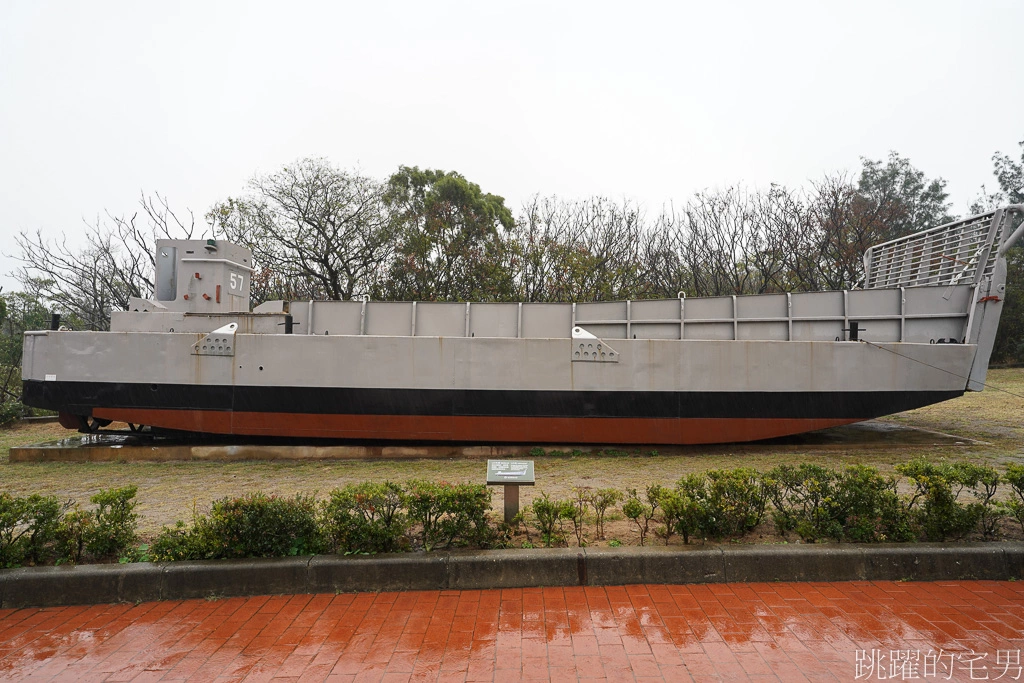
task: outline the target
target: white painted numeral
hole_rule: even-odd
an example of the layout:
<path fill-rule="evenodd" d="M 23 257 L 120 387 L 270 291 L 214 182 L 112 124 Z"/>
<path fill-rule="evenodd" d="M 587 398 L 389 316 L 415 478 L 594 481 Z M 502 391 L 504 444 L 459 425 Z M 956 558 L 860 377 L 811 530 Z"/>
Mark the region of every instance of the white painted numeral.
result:
<path fill-rule="evenodd" d="M 234 272 L 230 272 L 230 283 L 229 288 L 232 290 L 242 291 L 244 286 L 244 280 L 245 276 Z"/>

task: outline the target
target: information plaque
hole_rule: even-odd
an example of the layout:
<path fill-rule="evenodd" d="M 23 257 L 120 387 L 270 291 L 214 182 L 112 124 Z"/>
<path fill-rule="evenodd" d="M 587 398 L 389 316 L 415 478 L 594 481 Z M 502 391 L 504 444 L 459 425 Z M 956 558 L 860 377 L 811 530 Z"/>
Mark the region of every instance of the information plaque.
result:
<path fill-rule="evenodd" d="M 535 485 L 534 466 L 533 461 L 499 460 L 487 460 L 487 485 L 503 485 L 504 511 L 504 519 L 506 524 L 510 524 L 519 511 L 519 486 L 531 486 Z"/>
<path fill-rule="evenodd" d="M 487 484 L 508 484 L 535 485 L 534 468 L 534 461 L 496 460 L 487 460 Z"/>

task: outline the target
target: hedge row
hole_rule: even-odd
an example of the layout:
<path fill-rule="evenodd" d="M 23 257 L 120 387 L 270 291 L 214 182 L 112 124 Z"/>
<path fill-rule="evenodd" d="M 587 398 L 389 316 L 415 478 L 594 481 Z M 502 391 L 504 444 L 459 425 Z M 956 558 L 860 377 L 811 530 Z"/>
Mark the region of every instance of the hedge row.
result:
<path fill-rule="evenodd" d="M 319 501 L 310 496 L 281 497 L 260 492 L 214 501 L 208 514 L 194 513 L 191 522 L 164 528 L 151 544 L 138 546 L 135 486 L 101 491 L 90 499 L 97 509 L 85 511 L 73 502 L 35 495 L 23 498 L 0 493 L 0 567 L 93 561 L 161 561 L 283 556 L 328 553 L 372 553 L 460 546 L 491 547 L 497 539 L 497 530 L 488 517 L 491 507 L 491 491 L 484 485 L 411 481 L 405 484 L 367 482 L 332 491 L 327 500 Z"/>
<path fill-rule="evenodd" d="M 318 502 L 310 496 L 280 497 L 256 492 L 242 497 L 214 501 L 209 515 L 195 515 L 191 525 L 180 522 L 173 528 L 165 528 L 149 547 L 149 555 L 155 560 L 170 560 L 266 557 L 328 553 L 342 554 L 392 552 L 412 549 L 413 544 L 427 551 L 456 546 L 489 547 L 495 540 L 496 532 L 488 517 L 491 506 L 491 491 L 484 485 L 439 483 L 415 480 L 402 485 L 390 482 L 353 484 L 331 492 L 327 500 Z"/>
<path fill-rule="evenodd" d="M 895 467 L 909 485 L 910 493 L 900 493 L 900 478 L 881 474 L 876 468 L 860 465 L 837 469 L 812 464 L 780 465 L 764 473 L 748 467 L 686 475 L 672 486 L 650 485 L 641 494 L 634 489 L 627 490 L 574 488 L 572 498 L 555 501 L 543 494 L 532 503 L 536 524 L 545 545 L 566 543 L 571 528 L 579 545 L 586 544 L 586 521 L 593 520 L 595 537 L 603 539 L 603 519 L 607 508 L 623 500 L 622 511 L 636 531 L 642 546 L 652 533 L 667 542 L 676 534 L 687 544 L 693 538 L 716 540 L 739 538 L 756 529 L 769 515 L 778 534 L 794 534 L 806 542 L 830 541 L 872 543 L 880 542 L 941 541 L 976 533 L 986 539 L 998 538 L 1001 518 L 1012 516 L 1024 527 L 1024 466 L 1011 463 L 1001 475 L 995 468 L 968 462 L 934 463 L 919 458 Z M 995 499 L 1001 484 L 1008 484 L 1012 492 L 1006 501 Z"/>
<path fill-rule="evenodd" d="M 667 543 L 678 534 L 686 544 L 695 539 L 723 540 L 743 537 L 770 517 L 780 535 L 794 534 L 804 541 L 884 542 L 949 539 L 975 534 L 987 539 L 997 538 L 1003 518 L 1012 517 L 1024 527 L 1024 465 L 1009 464 L 1002 474 L 993 467 L 964 462 L 934 464 L 920 459 L 895 466 L 907 485 L 900 491 L 900 479 L 863 465 L 837 469 L 811 464 L 778 466 L 764 473 L 747 467 L 686 475 L 672 486 L 650 485 L 643 491 L 574 487 L 570 498 L 554 499 L 543 493 L 532 502 L 532 522 L 545 546 L 568 544 L 571 533 L 578 546 L 604 537 L 605 518 L 617 505 L 644 545 L 654 535 Z M 325 501 L 302 495 L 287 497 L 257 493 L 214 501 L 208 514 L 194 513 L 191 521 L 164 528 L 150 545 L 138 545 L 135 486 L 102 491 L 90 498 L 96 509 L 84 510 L 74 503 L 37 495 L 21 498 L 0 492 L 0 566 L 118 560 L 122 562 L 289 556 L 328 553 L 373 553 L 468 546 L 481 548 L 510 546 L 513 532 L 525 525 L 522 513 L 510 528 L 491 520 L 491 490 L 483 485 L 414 480 L 404 484 L 367 482 L 333 490 Z M 1005 500 L 995 498 L 1004 483 L 1012 490 Z"/>
<path fill-rule="evenodd" d="M 89 499 L 97 507 L 93 510 L 83 510 L 77 503 L 36 495 L 21 498 L 0 492 L 0 567 L 7 568 L 24 564 L 77 563 L 84 560 L 101 561 L 112 559 L 131 560 L 135 550 L 137 517 L 134 511 L 137 487 L 131 486 L 101 491 Z"/>

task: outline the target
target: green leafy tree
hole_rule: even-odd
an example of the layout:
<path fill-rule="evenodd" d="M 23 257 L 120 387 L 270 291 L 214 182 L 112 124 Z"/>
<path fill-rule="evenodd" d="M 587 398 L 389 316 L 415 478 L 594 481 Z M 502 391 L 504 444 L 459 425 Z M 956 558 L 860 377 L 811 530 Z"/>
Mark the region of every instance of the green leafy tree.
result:
<path fill-rule="evenodd" d="M 457 173 L 403 166 L 388 180 L 386 200 L 398 230 L 398 248 L 390 265 L 388 280 L 376 290 L 376 297 L 403 300 L 470 301 L 509 300 L 514 292 L 507 235 L 516 222 L 502 197 L 483 192 L 479 186 Z"/>
<path fill-rule="evenodd" d="M 996 362 L 1013 363 L 1024 362 L 1024 244 L 1018 244 L 1006 253 L 1007 263 L 1007 284 L 1004 303 L 992 357 Z M 1021 151 L 1020 162 L 1005 154 L 997 153 L 992 157 L 994 174 L 1000 189 L 990 194 L 982 187 L 982 194 L 971 207 L 972 213 L 979 213 L 1009 204 L 1024 204 L 1024 139 L 1019 144 Z M 1019 217 L 1013 227 L 1019 224 Z"/>
<path fill-rule="evenodd" d="M 14 292 L 0 295 L 0 302 L 5 314 L 0 325 L 0 425 L 24 415 L 27 409 L 21 403 L 21 362 L 24 334 L 26 330 L 45 329 L 48 325 L 50 314 L 39 297 L 27 292 Z"/>
<path fill-rule="evenodd" d="M 878 221 L 883 239 L 890 239 L 933 227 L 955 220 L 945 187 L 947 182 L 942 178 L 929 179 L 907 159 L 892 150 L 885 161 L 862 158 L 862 170 L 857 186 L 858 193 L 865 203 L 863 209 L 866 218 Z"/>
<path fill-rule="evenodd" d="M 994 171 L 1002 193 L 1008 203 L 1024 203 L 1024 140 L 1018 143 L 1021 148 L 1021 161 L 1016 161 L 1008 155 L 997 153 L 993 156 Z"/>
<path fill-rule="evenodd" d="M 855 184 L 843 175 L 832 175 L 815 184 L 808 198 L 805 221 L 791 220 L 782 233 L 794 237 L 785 239 L 790 266 L 795 277 L 792 282 L 793 288 L 807 290 L 852 288 L 862 277 L 862 255 L 872 245 L 955 220 L 950 210 L 945 179 L 929 179 L 907 159 L 892 151 L 886 161 L 862 158 L 862 169 Z"/>

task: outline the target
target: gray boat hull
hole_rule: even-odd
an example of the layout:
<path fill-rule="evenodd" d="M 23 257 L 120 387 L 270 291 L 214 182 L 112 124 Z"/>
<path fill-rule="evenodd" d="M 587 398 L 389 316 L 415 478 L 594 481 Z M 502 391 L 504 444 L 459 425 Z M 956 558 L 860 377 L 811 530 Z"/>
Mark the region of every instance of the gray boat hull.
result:
<path fill-rule="evenodd" d="M 692 444 L 758 440 L 851 423 L 961 396 L 976 348 L 965 344 L 870 344 L 863 342 L 814 342 L 617 340 L 617 363 L 571 362 L 569 339 L 529 339 L 268 335 L 236 335 L 233 357 L 189 355 L 197 335 L 146 333 L 130 334 L 51 332 L 33 337 L 33 361 L 54 372 L 25 382 L 25 401 L 64 413 L 190 432 L 316 438 L 523 443 Z M 145 362 L 154 356 L 166 359 L 161 365 Z"/>
<path fill-rule="evenodd" d="M 311 438 L 515 443 L 692 444 L 758 440 L 850 423 L 919 407 L 982 389 L 1005 294 L 1006 252 L 1024 233 L 1013 221 L 1024 207 L 1011 206 L 873 246 L 865 253 L 863 286 L 852 290 L 588 303 L 492 303 L 340 301 L 268 302 L 249 312 L 250 252 L 233 244 L 161 239 L 157 245 L 157 299 L 134 299 L 129 311 L 113 313 L 111 332 L 37 331 L 26 333 L 22 366 L 25 404 L 58 411 L 67 427 L 87 429 L 113 421 L 198 433 Z"/>

